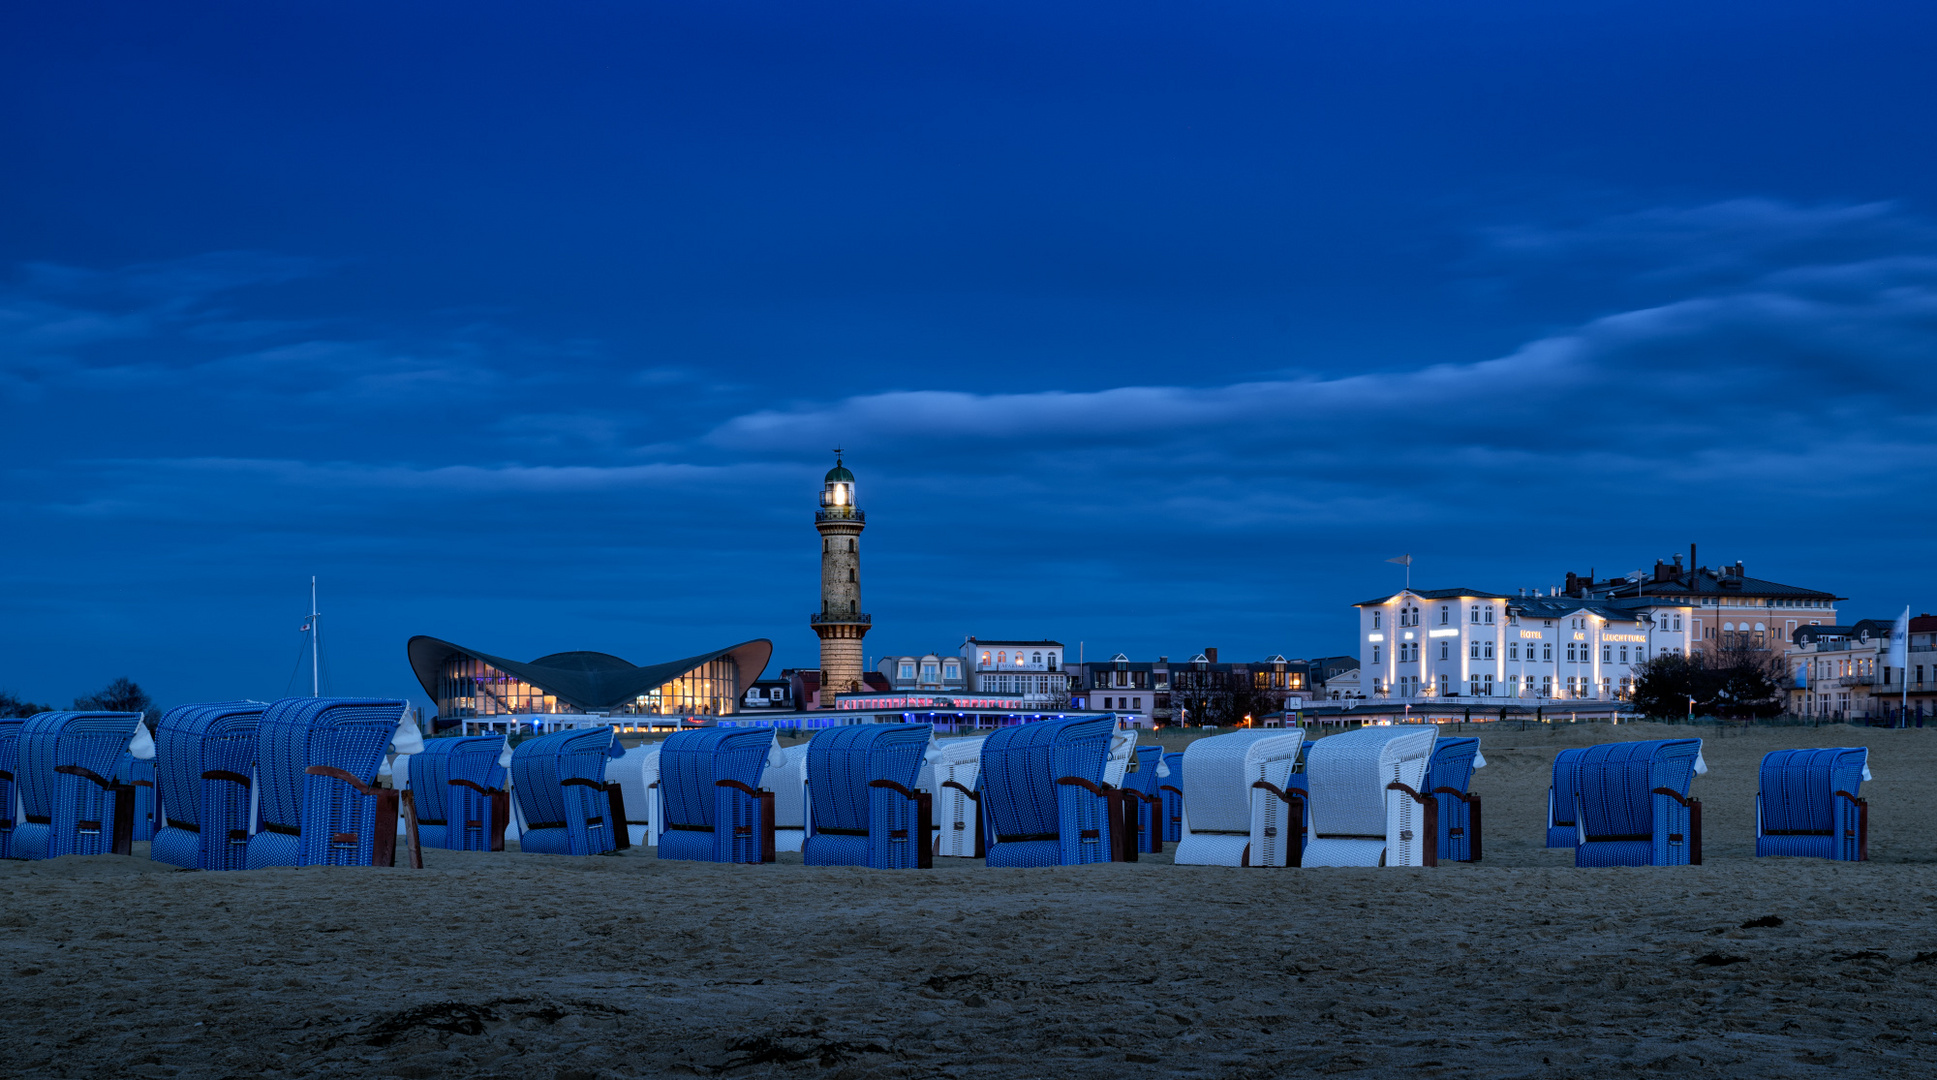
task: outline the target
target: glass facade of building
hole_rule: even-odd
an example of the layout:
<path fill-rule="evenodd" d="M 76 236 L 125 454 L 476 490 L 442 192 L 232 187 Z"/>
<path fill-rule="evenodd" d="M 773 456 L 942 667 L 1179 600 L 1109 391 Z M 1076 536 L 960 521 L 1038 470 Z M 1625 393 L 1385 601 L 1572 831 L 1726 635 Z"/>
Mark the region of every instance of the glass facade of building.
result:
<path fill-rule="evenodd" d="M 469 719 L 519 714 L 576 714 L 584 711 L 537 687 L 475 658 L 460 656 L 450 659 L 438 674 L 437 696 L 438 717 L 446 719 Z M 721 657 L 677 676 L 646 694 L 610 710 L 614 715 L 645 715 L 715 716 L 732 714 L 740 695 L 738 666 L 731 657 Z"/>

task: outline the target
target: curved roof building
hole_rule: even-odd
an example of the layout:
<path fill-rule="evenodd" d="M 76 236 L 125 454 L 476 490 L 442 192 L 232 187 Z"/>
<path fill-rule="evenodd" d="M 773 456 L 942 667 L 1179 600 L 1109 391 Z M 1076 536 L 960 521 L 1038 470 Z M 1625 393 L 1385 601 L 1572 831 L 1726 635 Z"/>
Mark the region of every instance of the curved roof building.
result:
<path fill-rule="evenodd" d="M 719 716 L 734 713 L 744 689 L 758 679 L 771 657 L 772 643 L 764 638 L 687 658 L 640 666 L 608 654 L 587 651 L 559 652 L 524 663 L 488 654 L 421 634 L 408 640 L 407 652 L 413 671 L 436 706 L 439 728 L 472 721 L 492 722 L 519 715 L 600 713 L 608 715 Z"/>

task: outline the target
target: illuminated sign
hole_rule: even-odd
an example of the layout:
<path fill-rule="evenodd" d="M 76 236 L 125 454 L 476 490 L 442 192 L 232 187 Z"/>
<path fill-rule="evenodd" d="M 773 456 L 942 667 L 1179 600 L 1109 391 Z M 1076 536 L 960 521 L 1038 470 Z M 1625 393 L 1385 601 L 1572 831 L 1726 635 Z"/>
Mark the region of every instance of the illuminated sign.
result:
<path fill-rule="evenodd" d="M 1441 629 L 1429 632 L 1430 637 L 1435 638 L 1457 636 L 1459 632 L 1457 629 Z"/>
<path fill-rule="evenodd" d="M 840 710 L 957 709 L 988 709 L 1021 711 L 1029 706 L 1023 700 L 986 697 L 948 696 L 874 696 L 844 696 L 837 699 L 836 708 Z"/>
<path fill-rule="evenodd" d="M 1645 643 L 1647 637 L 1637 634 L 1622 634 L 1604 633 L 1600 636 L 1603 641 L 1616 642 L 1626 642 Z"/>
<path fill-rule="evenodd" d="M 1538 640 L 1544 638 L 1544 632 L 1535 630 L 1523 630 L 1518 633 L 1522 639 L 1533 639 Z"/>
<path fill-rule="evenodd" d="M 1413 631 L 1405 631 L 1403 635 L 1405 640 L 1412 640 L 1415 635 Z"/>
<path fill-rule="evenodd" d="M 1374 633 L 1368 635 L 1368 640 L 1372 642 L 1381 642 L 1385 640 L 1383 633 Z"/>
<path fill-rule="evenodd" d="M 1581 632 L 1575 632 L 1573 635 L 1573 639 L 1577 641 L 1581 641 L 1585 640 L 1585 634 Z"/>

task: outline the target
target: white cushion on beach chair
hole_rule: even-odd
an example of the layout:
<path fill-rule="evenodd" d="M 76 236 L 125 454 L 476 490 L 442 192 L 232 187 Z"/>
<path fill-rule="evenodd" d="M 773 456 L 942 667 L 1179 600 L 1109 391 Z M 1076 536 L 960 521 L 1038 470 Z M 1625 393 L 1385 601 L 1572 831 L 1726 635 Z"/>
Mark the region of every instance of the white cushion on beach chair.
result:
<path fill-rule="evenodd" d="M 930 744 L 916 785 L 933 793 L 935 821 L 939 828 L 936 855 L 956 857 L 973 857 L 975 853 L 976 803 L 959 790 L 943 787 L 947 782 L 952 781 L 971 791 L 975 789 L 984 737 L 937 740 Z"/>
<path fill-rule="evenodd" d="M 807 759 L 810 743 L 802 743 L 796 746 L 776 749 L 778 764 L 772 756 L 762 778 L 762 786 L 774 793 L 774 842 L 776 851 L 799 852 L 804 846 L 810 801 L 807 796 Z"/>
<path fill-rule="evenodd" d="M 638 846 L 656 845 L 662 822 L 660 789 L 657 785 L 659 774 L 659 756 L 662 743 L 638 745 L 627 749 L 624 756 L 608 765 L 607 780 L 619 782 L 630 843 Z"/>
<path fill-rule="evenodd" d="M 1416 791 L 1422 785 L 1436 739 L 1436 729 L 1429 726 L 1366 727 L 1317 740 L 1308 752 L 1305 771 L 1311 805 L 1311 838 L 1301 862 L 1305 866 L 1423 866 L 1425 844 L 1438 842 L 1425 834 L 1423 808 L 1401 792 L 1387 791 L 1387 784 L 1400 781 Z"/>
<path fill-rule="evenodd" d="M 1303 729 L 1242 731 L 1195 740 L 1184 749 L 1182 836 L 1175 850 L 1174 862 L 1181 865 L 1284 866 L 1289 845 L 1298 827 L 1282 800 L 1251 786 L 1260 779 L 1284 790 L 1293 771 L 1303 738 Z"/>

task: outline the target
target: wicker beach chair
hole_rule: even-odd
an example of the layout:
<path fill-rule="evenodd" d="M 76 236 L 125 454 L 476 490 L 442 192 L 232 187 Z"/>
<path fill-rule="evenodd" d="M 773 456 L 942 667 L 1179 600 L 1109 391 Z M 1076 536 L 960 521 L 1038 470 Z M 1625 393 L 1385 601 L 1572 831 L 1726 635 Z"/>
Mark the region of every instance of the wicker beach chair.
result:
<path fill-rule="evenodd" d="M 1436 738 L 1436 729 L 1428 726 L 1365 727 L 1316 740 L 1306 755 L 1305 778 L 1309 795 L 1310 836 L 1300 863 L 1305 866 L 1416 866 L 1437 864 L 1437 845 L 1433 840 L 1437 803 L 1421 790 Z"/>
<path fill-rule="evenodd" d="M 250 869 L 279 866 L 390 866 L 395 853 L 398 791 L 374 787 L 389 746 L 397 739 L 407 705 L 402 700 L 353 698 L 288 698 L 265 707 L 257 727 L 258 831 L 248 839 L 246 867 Z"/>
<path fill-rule="evenodd" d="M 1579 790 L 1579 765 L 1586 752 L 1585 747 L 1559 751 L 1555 757 L 1552 780 L 1549 792 L 1546 848 L 1574 847 L 1578 842 L 1578 828 L 1574 816 L 1574 793 Z"/>
<path fill-rule="evenodd" d="M 1442 862 L 1481 862 L 1481 797 L 1468 791 L 1474 770 L 1486 766 L 1478 738 L 1438 738 L 1428 766 L 1423 788 L 1437 800 L 1438 859 Z"/>
<path fill-rule="evenodd" d="M 267 704 L 260 702 L 236 701 L 183 705 L 169 710 L 157 724 L 156 789 L 160 804 L 159 821 L 150 849 L 151 859 L 187 869 L 238 870 L 245 867 L 254 799 L 258 724 Z"/>
<path fill-rule="evenodd" d="M 1002 729 L 989 736 L 983 746 L 978 780 L 983 810 L 992 829 L 986 843 L 986 865 L 997 867 L 1076 865 L 1109 861 L 1123 857 L 1117 849 L 1123 835 L 1121 800 L 1103 784 L 1116 729 L 1111 717 L 1041 721 Z"/>
<path fill-rule="evenodd" d="M 1574 797 L 1577 837 L 1575 865 L 1579 867 L 1699 865 L 1702 861 L 1700 803 L 1687 795 L 1693 776 L 1706 771 L 1700 755 L 1701 739 L 1677 739 L 1605 744 L 1587 748 L 1579 760 L 1578 785 Z"/>
<path fill-rule="evenodd" d="M 27 718 L 17 717 L 0 718 L 0 859 L 12 858 L 12 843 L 17 824 L 24 820 L 21 795 L 16 780 L 18 768 L 19 734 Z"/>
<path fill-rule="evenodd" d="M 1138 853 L 1159 854 L 1163 852 L 1163 803 L 1159 785 L 1170 776 L 1170 770 L 1164 762 L 1164 749 L 1160 746 L 1136 746 L 1131 766 L 1124 776 L 1122 787 L 1127 797 L 1135 798 L 1136 831 L 1134 840 Z"/>
<path fill-rule="evenodd" d="M 801 852 L 808 836 L 809 801 L 808 796 L 808 749 L 811 743 L 803 743 L 795 746 L 780 748 L 776 759 L 778 763 L 764 771 L 761 785 L 774 793 L 775 830 L 774 844 L 776 852 Z"/>
<path fill-rule="evenodd" d="M 1302 728 L 1286 730 L 1254 730 L 1233 732 L 1195 740 L 1183 751 L 1182 836 L 1172 858 L 1178 864 L 1242 867 L 1298 865 L 1293 855 L 1304 818 L 1304 801 L 1288 789 L 1303 738 Z"/>
<path fill-rule="evenodd" d="M 836 727 L 819 732 L 808 745 L 806 788 L 811 804 L 803 856 L 806 865 L 863 866 L 879 869 L 929 868 L 932 864 L 933 795 L 917 787 L 933 729 L 927 724 L 874 724 Z"/>
<path fill-rule="evenodd" d="M 116 784 L 112 778 L 142 722 L 140 713 L 76 712 L 48 712 L 30 718 L 20 727 L 15 774 L 22 814 L 13 831 L 10 856 L 17 859 L 50 859 L 67 855 L 128 854 L 132 843 L 134 794 L 132 788 Z"/>
<path fill-rule="evenodd" d="M 1865 748 L 1825 748 L 1775 751 L 1765 755 L 1760 767 L 1757 801 L 1757 855 L 1814 857 L 1840 861 L 1867 861 L 1868 805 L 1860 796 L 1862 782 L 1870 779 Z"/>
<path fill-rule="evenodd" d="M 629 841 L 634 846 L 657 846 L 663 826 L 663 812 L 659 780 L 659 759 L 661 744 L 640 744 L 627 749 L 622 757 L 607 766 L 607 782 L 619 782 Z"/>
<path fill-rule="evenodd" d="M 762 778 L 778 748 L 772 728 L 716 728 L 672 733 L 661 745 L 659 773 L 666 822 L 657 850 L 658 858 L 735 863 L 772 862 L 773 858 L 774 795 L 762 789 Z"/>
<path fill-rule="evenodd" d="M 555 732 L 528 740 L 516 746 L 510 767 L 513 794 L 524 820 L 519 849 L 532 853 L 588 856 L 603 854 L 629 846 L 629 837 L 624 827 L 623 797 L 618 785 L 607 780 L 608 765 L 623 754 L 613 730 L 607 726 Z"/>
<path fill-rule="evenodd" d="M 1159 784 L 1159 792 L 1163 802 L 1163 838 L 1165 842 L 1176 843 L 1181 841 L 1183 834 L 1184 805 L 1182 789 L 1184 752 L 1165 752 L 1164 762 L 1169 774 Z"/>
<path fill-rule="evenodd" d="M 510 752 L 505 735 L 449 736 L 426 740 L 422 752 L 398 756 L 392 779 L 413 794 L 421 846 L 460 851 L 504 851 L 504 834 L 509 823 L 508 760 Z"/>
<path fill-rule="evenodd" d="M 917 786 L 934 793 L 937 830 L 935 854 L 939 856 L 983 858 L 986 854 L 985 829 L 978 787 L 981 749 L 985 741 L 982 737 L 942 739 L 931 742 Z"/>

